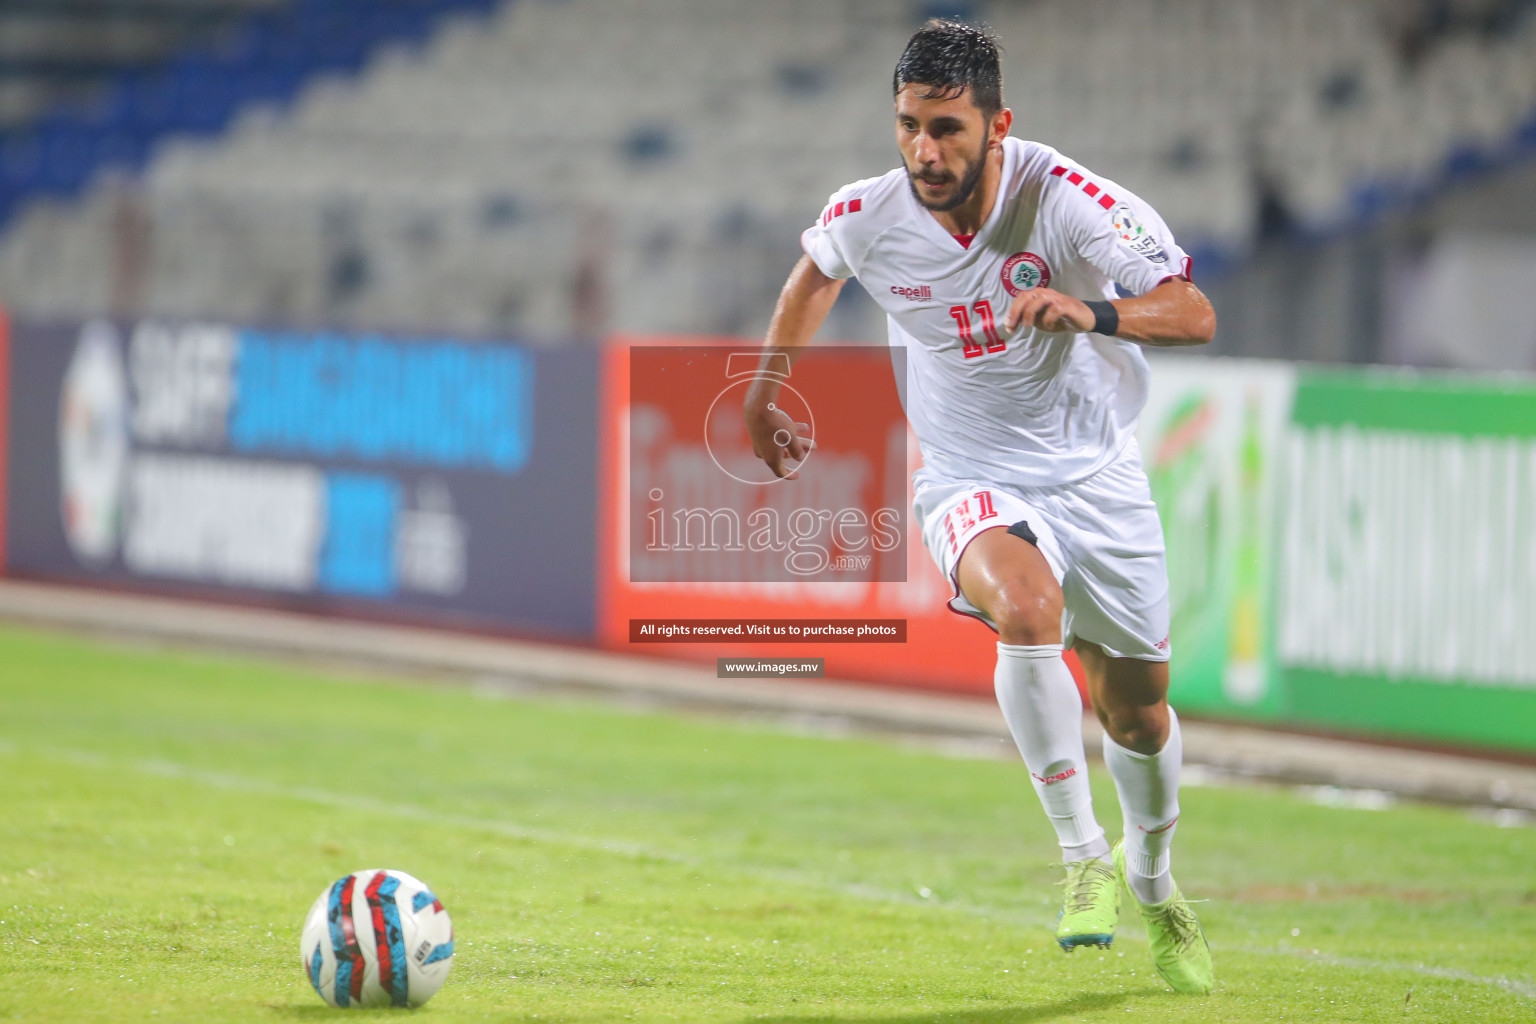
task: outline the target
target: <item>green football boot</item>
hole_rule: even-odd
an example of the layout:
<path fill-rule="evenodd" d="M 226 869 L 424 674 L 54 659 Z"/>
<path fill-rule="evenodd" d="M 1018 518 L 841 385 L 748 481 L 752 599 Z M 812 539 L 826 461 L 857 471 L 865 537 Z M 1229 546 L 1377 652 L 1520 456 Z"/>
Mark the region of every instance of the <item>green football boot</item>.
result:
<path fill-rule="evenodd" d="M 1114 869 L 1100 858 L 1095 857 L 1066 864 L 1065 893 L 1056 931 L 1057 942 L 1064 951 L 1069 952 L 1080 946 L 1109 947 L 1113 940 L 1119 910 L 1119 890 Z"/>
<path fill-rule="evenodd" d="M 1157 974 L 1177 992 L 1184 994 L 1208 994 L 1214 986 L 1214 971 L 1209 947 L 1197 917 L 1175 883 L 1171 897 L 1159 904 L 1143 904 L 1131 893 L 1131 902 L 1147 926 L 1150 949 Z M 1115 873 L 1123 881 L 1126 877 L 1123 839 L 1113 850 Z"/>

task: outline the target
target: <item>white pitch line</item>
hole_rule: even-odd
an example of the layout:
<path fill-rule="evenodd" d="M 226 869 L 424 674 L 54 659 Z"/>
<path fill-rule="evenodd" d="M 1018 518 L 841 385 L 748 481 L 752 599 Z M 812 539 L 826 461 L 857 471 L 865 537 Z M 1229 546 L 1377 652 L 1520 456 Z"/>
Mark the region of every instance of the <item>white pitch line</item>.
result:
<path fill-rule="evenodd" d="M 1285 949 L 1246 947 L 1231 947 L 1237 952 L 1290 957 L 1342 967 L 1383 971 L 1397 971 L 1431 977 L 1489 985 L 1528 999 L 1536 999 L 1536 983 L 1499 976 L 1482 976 L 1459 970 L 1428 965 L 1381 961 L 1341 956 L 1301 949 Z"/>
<path fill-rule="evenodd" d="M 533 828 L 501 820 L 443 813 L 419 806 L 308 787 L 290 786 L 153 759 L 140 759 L 117 763 L 99 753 L 77 749 L 28 746 L 25 751 L 9 741 L 0 740 L 0 755 L 29 753 L 92 768 L 127 767 L 144 775 L 189 782 L 213 788 L 257 794 L 397 817 L 404 816 L 429 823 L 478 830 L 526 841 L 571 847 L 639 859 L 650 859 L 690 867 L 706 867 L 770 881 L 820 889 L 871 902 L 949 910 L 1017 925 L 1038 926 L 1039 919 L 1001 908 L 930 898 L 859 884 L 843 884 L 791 871 L 700 858 L 644 844 Z M 1338 956 L 1298 949 L 1216 945 L 1240 953 L 1293 958 L 1322 965 L 1407 974 L 1470 983 L 1496 988 L 1524 999 L 1536 1000 L 1536 983 L 1502 976 L 1484 976 L 1449 968 Z"/>

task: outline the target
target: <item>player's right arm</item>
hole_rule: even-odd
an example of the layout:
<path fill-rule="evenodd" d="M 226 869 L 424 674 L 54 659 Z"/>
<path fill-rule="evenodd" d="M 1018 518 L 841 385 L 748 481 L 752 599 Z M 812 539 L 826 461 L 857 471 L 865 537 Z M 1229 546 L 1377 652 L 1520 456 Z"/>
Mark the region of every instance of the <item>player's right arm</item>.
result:
<path fill-rule="evenodd" d="M 808 254 L 798 261 L 782 289 L 769 326 L 763 350 L 762 368 L 781 362 L 773 358 L 782 354 L 793 365 L 824 321 L 846 280 L 826 276 Z M 796 423 L 774 404 L 781 387 L 781 377 L 760 372 L 748 390 L 744 411 L 747 428 L 756 456 L 763 459 L 777 477 L 794 479 L 798 473 L 786 463 L 803 461 L 813 442 L 802 435 L 809 427 Z"/>

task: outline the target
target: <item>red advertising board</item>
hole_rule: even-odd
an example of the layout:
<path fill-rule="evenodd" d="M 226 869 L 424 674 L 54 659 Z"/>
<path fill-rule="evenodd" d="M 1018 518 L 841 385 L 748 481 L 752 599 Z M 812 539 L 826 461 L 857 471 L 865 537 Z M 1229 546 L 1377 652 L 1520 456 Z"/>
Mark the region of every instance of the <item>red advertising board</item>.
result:
<path fill-rule="evenodd" d="M 859 496 L 867 515 L 899 494 L 903 507 L 904 571 L 890 574 L 831 582 L 824 580 L 635 580 L 631 547 L 648 527 L 641 504 L 655 491 L 635 476 L 660 464 L 687 465 L 709 459 L 711 441 L 694 424 L 720 387 L 679 379 L 673 391 L 631 376 L 645 371 L 633 354 L 655 346 L 733 346 L 749 351 L 756 343 L 731 339 L 619 337 L 605 353 L 600 396 L 600 490 L 597 615 L 599 639 L 604 646 L 629 653 L 706 662 L 729 656 L 825 657 L 827 677 L 990 696 L 995 658 L 995 635 L 985 625 L 947 609 L 950 590 L 910 523 L 910 475 L 917 467 L 917 449 L 906 428 L 887 354 L 883 379 L 872 372 L 842 383 L 841 401 L 828 401 L 827 384 L 800 373 L 822 354 L 814 350 L 804 356 L 793 379 L 815 411 L 817 447 L 801 480 L 786 483 L 786 489 L 809 480 L 811 460 L 837 457 L 855 433 L 866 439 L 901 436 L 899 447 L 883 442 L 886 452 L 900 452 L 899 464 L 881 466 Z M 905 622 L 903 642 L 775 642 L 750 640 L 667 642 L 648 637 L 639 643 L 631 622 L 667 620 Z M 640 404 L 648 440 L 642 470 L 633 466 L 632 404 Z M 740 417 L 739 398 L 730 415 Z"/>

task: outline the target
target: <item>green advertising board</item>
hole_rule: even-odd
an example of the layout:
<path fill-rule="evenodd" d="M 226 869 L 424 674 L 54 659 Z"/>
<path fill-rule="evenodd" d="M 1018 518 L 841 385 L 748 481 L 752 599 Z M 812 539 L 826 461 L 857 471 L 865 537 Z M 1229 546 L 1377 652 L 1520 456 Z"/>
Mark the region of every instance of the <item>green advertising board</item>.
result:
<path fill-rule="evenodd" d="M 1153 391 L 1142 419 L 1141 443 L 1167 535 L 1173 623 L 1173 700 L 1191 712 L 1449 744 L 1536 752 L 1536 380 L 1301 368 L 1286 364 L 1166 358 L 1155 367 Z"/>

